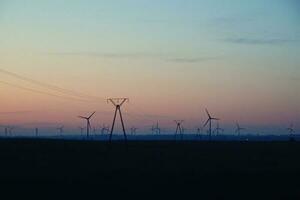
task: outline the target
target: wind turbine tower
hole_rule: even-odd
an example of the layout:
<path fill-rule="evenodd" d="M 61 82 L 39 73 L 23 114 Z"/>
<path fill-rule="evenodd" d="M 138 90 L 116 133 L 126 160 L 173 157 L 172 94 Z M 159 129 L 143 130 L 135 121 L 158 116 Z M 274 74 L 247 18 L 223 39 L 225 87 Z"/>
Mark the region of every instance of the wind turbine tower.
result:
<path fill-rule="evenodd" d="M 159 127 L 159 123 L 157 122 L 155 129 L 157 134 L 160 135 L 161 133 L 161 128 Z"/>
<path fill-rule="evenodd" d="M 131 135 L 134 135 L 132 136 L 136 135 L 137 128 L 135 127 L 131 127 L 130 131 L 131 129 Z"/>
<path fill-rule="evenodd" d="M 9 136 L 8 135 L 8 127 L 5 127 L 5 137 Z"/>
<path fill-rule="evenodd" d="M 8 133 L 11 137 L 13 134 L 14 127 L 9 127 L 8 129 Z"/>
<path fill-rule="evenodd" d="M 101 134 L 103 135 L 106 133 L 104 132 L 109 132 L 109 127 L 104 124 L 103 125 L 101 129 Z"/>
<path fill-rule="evenodd" d="M 216 131 L 216 135 L 219 136 L 219 132 L 222 131 L 220 132 L 224 132 L 224 129 L 220 128 L 219 123 L 218 121 L 216 129 L 213 131 L 215 133 Z"/>
<path fill-rule="evenodd" d="M 241 133 L 241 131 L 245 130 L 245 128 L 240 127 L 239 123 L 236 123 L 236 127 L 237 127 L 235 132 L 238 133 L 238 137 L 240 137 Z"/>
<path fill-rule="evenodd" d="M 60 136 L 62 136 L 64 131 L 64 126 L 60 126 L 62 127 L 58 127 L 57 129 Z"/>
<path fill-rule="evenodd" d="M 35 136 L 38 137 L 39 133 L 39 129 L 37 128 L 35 128 Z"/>

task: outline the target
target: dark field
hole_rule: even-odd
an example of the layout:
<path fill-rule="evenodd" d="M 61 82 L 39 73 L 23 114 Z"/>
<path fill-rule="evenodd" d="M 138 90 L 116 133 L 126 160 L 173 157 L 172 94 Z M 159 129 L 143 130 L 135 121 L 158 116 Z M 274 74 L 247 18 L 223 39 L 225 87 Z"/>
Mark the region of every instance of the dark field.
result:
<path fill-rule="evenodd" d="M 180 142 L 137 141 L 125 143 L 121 142 L 115 142 L 110 145 L 105 142 L 81 141 L 37 140 L 12 140 L 0 140 L 0 176 L 1 192 L 11 191 L 15 194 L 21 195 L 30 194 L 43 195 L 43 200 L 47 196 L 66 195 L 70 197 L 79 195 L 116 196 L 130 197 L 136 195 L 143 197 L 160 197 L 160 195 L 168 197 L 188 196 L 203 197 L 202 199 L 300 199 L 300 143 L 294 142 Z"/>

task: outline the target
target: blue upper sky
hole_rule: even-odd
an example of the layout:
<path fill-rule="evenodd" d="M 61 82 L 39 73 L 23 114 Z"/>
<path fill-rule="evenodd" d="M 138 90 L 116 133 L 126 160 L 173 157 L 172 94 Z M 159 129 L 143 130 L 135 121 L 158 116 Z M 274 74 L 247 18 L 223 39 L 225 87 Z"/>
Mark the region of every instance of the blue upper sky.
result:
<path fill-rule="evenodd" d="M 69 2 L 56 0 L 42 1 L 30 0 L 26 1 L 14 0 L 0 0 L 0 6 L 1 40 L 6 40 L 9 47 L 30 46 L 32 50 L 43 51 L 80 52 L 84 53 L 93 52 L 135 54 L 170 54 L 186 56 L 191 59 L 202 53 L 210 54 L 207 57 L 213 57 L 224 54 L 229 43 L 234 45 L 232 49 L 239 48 L 234 44 L 251 45 L 287 45 L 292 48 L 300 36 L 299 16 L 300 3 L 295 0 L 254 0 L 250 1 L 230 0 L 213 0 L 209 1 L 201 0 L 112 0 L 108 1 L 90 0 L 86 1 L 80 0 Z M 18 31 L 16 39 L 14 31 Z"/>

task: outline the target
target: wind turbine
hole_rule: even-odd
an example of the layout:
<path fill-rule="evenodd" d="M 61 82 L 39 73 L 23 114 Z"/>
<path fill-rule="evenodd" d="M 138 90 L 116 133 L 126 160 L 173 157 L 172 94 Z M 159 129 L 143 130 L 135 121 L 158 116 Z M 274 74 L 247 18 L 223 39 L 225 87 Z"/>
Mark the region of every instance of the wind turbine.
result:
<path fill-rule="evenodd" d="M 157 121 L 156 125 L 152 125 L 151 129 L 150 129 L 153 135 L 155 133 L 160 135 L 161 131 L 161 127 L 160 129 L 159 124 Z"/>
<path fill-rule="evenodd" d="M 62 127 L 58 127 L 57 129 L 59 133 L 59 134 L 61 137 L 64 131 L 64 126 L 60 126 Z"/>
<path fill-rule="evenodd" d="M 196 138 L 200 137 L 199 138 L 201 141 L 202 128 L 198 127 L 196 129 Z"/>
<path fill-rule="evenodd" d="M 290 127 L 287 128 L 287 129 L 289 132 L 291 140 L 293 136 L 294 131 L 295 133 L 293 126 L 293 124 L 291 124 Z"/>
<path fill-rule="evenodd" d="M 35 136 L 38 137 L 39 133 L 39 129 L 37 128 L 35 128 Z"/>
<path fill-rule="evenodd" d="M 12 132 L 15 128 L 13 127 L 8 127 L 8 132 L 9 136 L 12 136 L 13 135 Z"/>
<path fill-rule="evenodd" d="M 82 116 L 78 116 L 79 118 L 84 119 L 87 121 L 87 128 L 86 126 L 87 130 L 87 137 L 89 137 L 89 134 L 91 126 L 90 120 L 92 117 L 96 112 L 93 112 L 90 116 L 86 117 Z"/>
<path fill-rule="evenodd" d="M 101 128 L 101 134 L 103 135 L 106 133 L 104 132 L 109 132 L 109 127 L 104 124 L 103 124 Z"/>
<path fill-rule="evenodd" d="M 5 127 L 5 137 L 9 136 L 8 135 L 8 127 Z"/>
<path fill-rule="evenodd" d="M 155 130 L 155 126 L 153 124 L 151 128 L 151 130 L 150 128 L 152 135 L 154 135 Z"/>
<path fill-rule="evenodd" d="M 217 121 L 220 120 L 220 119 L 212 117 L 206 108 L 205 110 L 208 116 L 208 118 L 205 124 L 204 123 L 204 128 L 209 122 L 209 140 L 211 140 L 212 128 L 212 121 L 215 120 Z"/>
<path fill-rule="evenodd" d="M 156 132 L 156 133 L 160 135 L 161 133 L 161 128 L 159 126 L 158 120 L 155 128 Z"/>
<path fill-rule="evenodd" d="M 238 133 L 238 137 L 240 137 L 241 131 L 245 130 L 245 128 L 240 127 L 239 123 L 236 123 L 237 128 L 236 128 L 235 132 Z"/>
<path fill-rule="evenodd" d="M 223 132 L 224 132 L 224 129 L 220 128 L 219 123 L 218 121 L 217 126 L 213 132 L 214 134 L 216 132 L 217 137 L 218 136 L 220 131 Z"/>
<path fill-rule="evenodd" d="M 135 127 L 131 127 L 130 131 L 131 129 L 131 135 L 136 135 L 137 128 Z"/>

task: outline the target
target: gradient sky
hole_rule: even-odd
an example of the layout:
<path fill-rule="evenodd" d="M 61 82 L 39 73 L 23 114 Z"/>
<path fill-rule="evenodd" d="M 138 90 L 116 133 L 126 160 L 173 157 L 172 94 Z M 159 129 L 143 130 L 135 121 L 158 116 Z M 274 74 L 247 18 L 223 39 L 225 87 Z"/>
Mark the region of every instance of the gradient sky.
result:
<path fill-rule="evenodd" d="M 62 123 L 74 127 L 83 124 L 76 116 L 87 114 L 94 110 L 98 111 L 94 124 L 110 123 L 113 107 L 104 100 L 109 97 L 129 97 L 131 102 L 125 105 L 128 126 L 149 126 L 158 119 L 166 127 L 173 127 L 172 119 L 186 119 L 186 127 L 191 128 L 203 123 L 206 118 L 204 111 L 206 107 L 216 116 L 221 118 L 223 127 L 233 127 L 237 120 L 244 126 L 254 129 L 273 130 L 279 127 L 285 128 L 291 123 L 300 128 L 300 84 L 300 3 L 296 0 L 253 0 L 249 1 L 231 0 L 118 0 L 76 0 L 72 1 L 50 0 L 0 0 L 0 83 L 1 100 L 0 123 L 4 125 L 15 124 L 22 126 L 55 126 Z M 98 101 L 82 102 L 50 90 L 12 76 L 2 71 L 7 71 L 49 84 L 99 97 Z"/>

